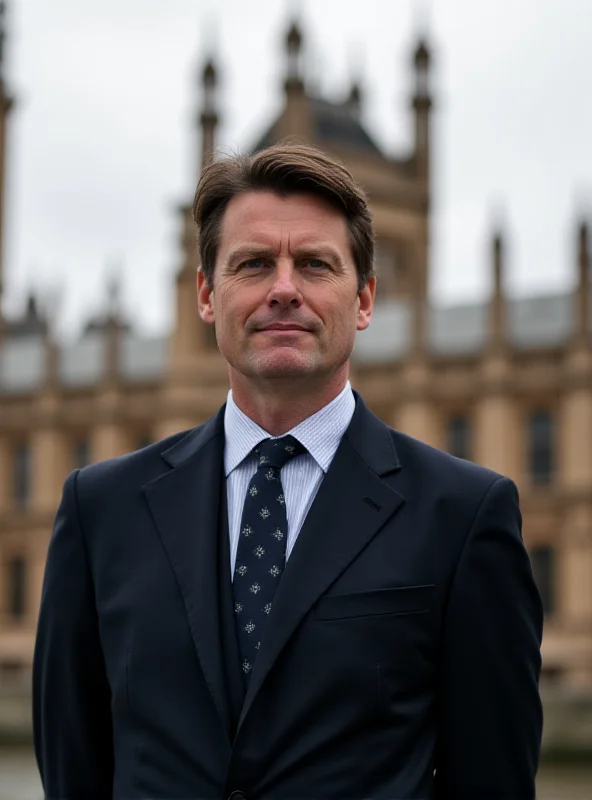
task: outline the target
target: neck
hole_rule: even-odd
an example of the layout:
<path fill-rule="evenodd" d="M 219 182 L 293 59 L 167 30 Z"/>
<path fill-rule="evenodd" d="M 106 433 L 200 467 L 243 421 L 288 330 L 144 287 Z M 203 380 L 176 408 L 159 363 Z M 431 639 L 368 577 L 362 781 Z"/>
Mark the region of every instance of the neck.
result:
<path fill-rule="evenodd" d="M 345 370 L 340 372 L 329 382 L 325 381 L 322 386 L 312 387 L 309 382 L 304 386 L 298 386 L 298 381 L 288 381 L 283 382 L 269 381 L 262 385 L 258 382 L 256 386 L 242 376 L 230 375 L 230 381 L 233 399 L 240 410 L 272 436 L 281 436 L 328 404 L 340 394 L 348 380 L 347 364 Z"/>

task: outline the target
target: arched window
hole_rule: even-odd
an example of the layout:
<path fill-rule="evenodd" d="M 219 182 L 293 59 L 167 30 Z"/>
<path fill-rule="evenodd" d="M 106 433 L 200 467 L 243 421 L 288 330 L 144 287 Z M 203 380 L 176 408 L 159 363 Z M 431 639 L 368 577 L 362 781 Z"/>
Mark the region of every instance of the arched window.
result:
<path fill-rule="evenodd" d="M 89 439 L 81 439 L 74 444 L 74 469 L 81 469 L 91 463 L 91 449 Z"/>
<path fill-rule="evenodd" d="M 555 610 L 555 552 L 553 547 L 549 545 L 538 545 L 531 549 L 530 558 L 534 576 L 541 596 L 545 614 L 552 614 Z"/>
<path fill-rule="evenodd" d="M 32 460 L 31 449 L 28 443 L 23 442 L 16 446 L 14 453 L 13 468 L 13 492 L 14 500 L 18 508 L 23 509 L 27 507 L 31 499 L 32 479 Z"/>
<path fill-rule="evenodd" d="M 6 605 L 9 617 L 15 620 L 20 620 L 25 616 L 26 612 L 27 578 L 27 563 L 24 557 L 19 555 L 11 558 L 7 561 L 6 576 L 6 586 L 7 592 Z"/>
<path fill-rule="evenodd" d="M 531 414 L 528 426 L 528 463 L 531 482 L 537 485 L 548 485 L 553 481 L 555 466 L 555 440 L 554 421 L 552 415 L 547 411 L 540 410 Z"/>
<path fill-rule="evenodd" d="M 469 419 L 463 415 L 455 415 L 448 420 L 446 435 L 447 442 L 446 447 L 449 453 L 459 458 L 466 459 L 470 459 L 471 445 L 471 433 Z"/>
<path fill-rule="evenodd" d="M 396 293 L 396 275 L 398 256 L 396 248 L 394 244 L 385 240 L 376 242 L 375 255 L 375 272 L 377 280 L 377 298 L 381 300 L 393 298 Z"/>

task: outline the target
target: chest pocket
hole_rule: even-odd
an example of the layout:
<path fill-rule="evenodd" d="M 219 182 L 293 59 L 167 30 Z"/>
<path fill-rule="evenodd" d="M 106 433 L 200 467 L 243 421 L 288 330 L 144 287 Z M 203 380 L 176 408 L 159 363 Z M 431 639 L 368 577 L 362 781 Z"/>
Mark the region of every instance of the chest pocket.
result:
<path fill-rule="evenodd" d="M 430 608 L 435 587 L 433 583 L 415 586 L 391 588 L 353 593 L 326 596 L 321 598 L 317 606 L 317 620 L 326 621 L 384 615 L 405 615 L 427 613 Z"/>

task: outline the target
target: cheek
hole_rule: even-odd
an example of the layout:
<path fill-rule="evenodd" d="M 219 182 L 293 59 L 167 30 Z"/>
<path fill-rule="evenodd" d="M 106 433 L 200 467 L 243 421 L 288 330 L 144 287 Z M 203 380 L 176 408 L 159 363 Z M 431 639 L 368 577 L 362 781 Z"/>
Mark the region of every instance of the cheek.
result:
<path fill-rule="evenodd" d="M 218 291 L 215 303 L 215 312 L 216 322 L 222 332 L 237 329 L 231 336 L 236 336 L 244 326 L 249 317 L 256 311 L 259 305 L 252 297 L 252 292 L 246 287 L 235 286 L 229 287 L 221 286 Z"/>
<path fill-rule="evenodd" d="M 345 330 L 356 325 L 359 305 L 357 295 L 352 299 L 350 292 L 335 292 L 328 302 L 322 306 L 317 306 L 319 314 L 333 327 Z"/>
<path fill-rule="evenodd" d="M 218 321 L 228 324 L 232 320 L 236 313 L 236 301 L 234 297 L 234 293 L 231 289 L 221 286 L 217 291 L 215 295 L 215 310 Z"/>

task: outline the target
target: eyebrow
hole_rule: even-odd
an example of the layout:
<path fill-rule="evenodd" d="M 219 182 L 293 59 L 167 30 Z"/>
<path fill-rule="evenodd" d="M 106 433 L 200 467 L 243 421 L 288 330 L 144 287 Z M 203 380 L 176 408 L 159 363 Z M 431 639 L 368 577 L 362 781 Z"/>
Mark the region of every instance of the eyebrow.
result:
<path fill-rule="evenodd" d="M 276 257 L 277 254 L 270 248 L 263 245 L 250 245 L 246 246 L 240 246 L 230 252 L 226 260 L 226 264 L 235 264 L 240 261 L 260 257 Z"/>
<path fill-rule="evenodd" d="M 340 268 L 344 268 L 343 260 L 337 251 L 333 248 L 324 244 L 317 246 L 310 244 L 295 248 L 293 251 L 293 257 L 313 257 L 335 262 Z"/>
<path fill-rule="evenodd" d="M 294 248 L 291 254 L 294 258 L 313 257 L 335 262 L 342 270 L 344 266 L 343 260 L 337 251 L 333 248 L 324 244 L 317 246 L 313 244 L 308 244 Z M 230 252 L 226 260 L 227 265 L 232 265 L 243 260 L 263 257 L 272 259 L 277 258 L 277 252 L 272 248 L 262 245 L 249 245 L 247 246 L 240 246 Z"/>

